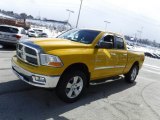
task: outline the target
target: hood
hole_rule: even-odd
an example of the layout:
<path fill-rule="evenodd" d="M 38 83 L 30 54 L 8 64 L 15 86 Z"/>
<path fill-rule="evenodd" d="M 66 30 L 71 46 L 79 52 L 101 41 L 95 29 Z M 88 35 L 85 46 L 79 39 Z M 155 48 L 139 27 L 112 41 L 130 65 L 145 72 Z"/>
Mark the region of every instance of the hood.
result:
<path fill-rule="evenodd" d="M 35 44 L 40 46 L 44 51 L 48 51 L 56 49 L 60 49 L 75 48 L 82 48 L 89 47 L 89 45 L 87 44 L 76 42 L 69 40 L 57 38 L 38 38 L 36 39 L 31 39 L 31 41 Z"/>

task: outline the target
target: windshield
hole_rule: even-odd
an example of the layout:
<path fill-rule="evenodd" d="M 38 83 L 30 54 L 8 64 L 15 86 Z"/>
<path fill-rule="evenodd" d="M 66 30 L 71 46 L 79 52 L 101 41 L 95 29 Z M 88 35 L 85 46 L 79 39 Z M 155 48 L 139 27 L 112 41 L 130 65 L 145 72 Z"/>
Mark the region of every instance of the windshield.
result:
<path fill-rule="evenodd" d="M 71 40 L 76 42 L 80 42 L 83 43 L 88 44 L 92 43 L 95 38 L 97 37 L 100 32 L 101 31 L 89 30 L 81 30 L 73 29 L 75 30 L 71 30 L 64 33 L 58 36 L 57 38 L 61 38 Z"/>

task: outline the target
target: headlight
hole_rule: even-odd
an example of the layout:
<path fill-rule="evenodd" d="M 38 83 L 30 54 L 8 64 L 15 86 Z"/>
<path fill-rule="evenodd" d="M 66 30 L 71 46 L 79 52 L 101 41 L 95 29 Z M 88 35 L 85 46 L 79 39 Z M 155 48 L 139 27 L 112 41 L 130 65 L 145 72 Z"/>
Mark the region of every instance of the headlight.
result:
<path fill-rule="evenodd" d="M 41 65 L 51 66 L 56 67 L 62 67 L 63 65 L 63 64 L 59 57 L 57 56 L 45 54 L 42 54 L 40 55 Z"/>

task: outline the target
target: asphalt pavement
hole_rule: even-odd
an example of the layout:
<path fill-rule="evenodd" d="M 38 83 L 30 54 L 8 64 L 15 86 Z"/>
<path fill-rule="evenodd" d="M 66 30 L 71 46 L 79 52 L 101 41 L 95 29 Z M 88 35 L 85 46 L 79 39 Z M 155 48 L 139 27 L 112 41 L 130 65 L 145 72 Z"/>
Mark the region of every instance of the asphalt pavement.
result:
<path fill-rule="evenodd" d="M 144 64 L 134 84 L 128 84 L 121 78 L 115 81 L 110 81 L 104 84 L 98 85 L 91 85 L 83 97 L 78 101 L 72 104 L 68 104 L 63 102 L 55 95 L 55 91 L 53 90 L 44 89 L 31 86 L 18 79 L 13 73 L 11 69 L 11 58 L 15 53 L 15 48 L 6 48 L 4 49 L 0 47 L 0 120 L 160 120 L 160 60 L 155 59 L 146 57 Z"/>

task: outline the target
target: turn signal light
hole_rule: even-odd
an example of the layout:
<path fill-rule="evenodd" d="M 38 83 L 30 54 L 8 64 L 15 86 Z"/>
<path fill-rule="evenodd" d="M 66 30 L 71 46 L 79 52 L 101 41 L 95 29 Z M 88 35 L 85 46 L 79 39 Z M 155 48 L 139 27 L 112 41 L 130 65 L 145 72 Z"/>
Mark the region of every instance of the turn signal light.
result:
<path fill-rule="evenodd" d="M 56 67 L 62 67 L 62 63 L 60 62 L 50 62 L 48 65 Z"/>

